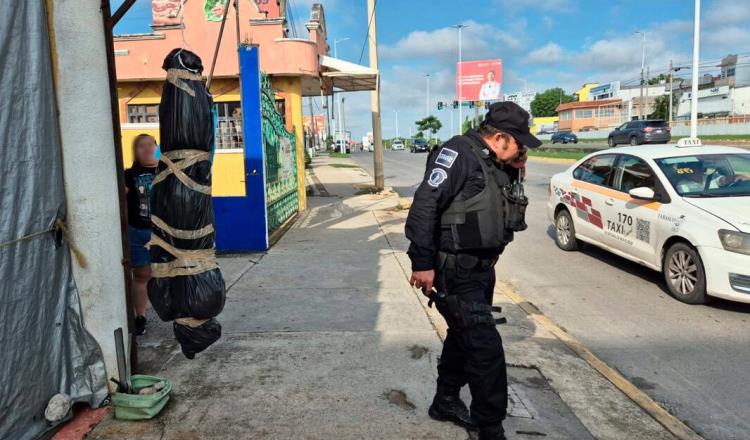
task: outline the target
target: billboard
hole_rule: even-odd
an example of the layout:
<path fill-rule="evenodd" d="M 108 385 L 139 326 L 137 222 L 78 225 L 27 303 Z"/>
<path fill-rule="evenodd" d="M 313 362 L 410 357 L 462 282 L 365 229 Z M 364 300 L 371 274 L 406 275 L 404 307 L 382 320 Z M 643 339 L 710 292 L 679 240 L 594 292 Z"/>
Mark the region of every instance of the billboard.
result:
<path fill-rule="evenodd" d="M 303 115 L 303 125 L 305 132 L 312 132 L 314 128 L 314 134 L 321 136 L 325 131 L 325 119 L 324 115 L 314 115 L 314 125 L 311 115 Z"/>
<path fill-rule="evenodd" d="M 456 96 L 458 101 L 486 101 L 502 99 L 501 89 L 502 81 L 502 60 L 501 59 L 491 60 L 469 61 L 457 63 L 457 67 Z"/>

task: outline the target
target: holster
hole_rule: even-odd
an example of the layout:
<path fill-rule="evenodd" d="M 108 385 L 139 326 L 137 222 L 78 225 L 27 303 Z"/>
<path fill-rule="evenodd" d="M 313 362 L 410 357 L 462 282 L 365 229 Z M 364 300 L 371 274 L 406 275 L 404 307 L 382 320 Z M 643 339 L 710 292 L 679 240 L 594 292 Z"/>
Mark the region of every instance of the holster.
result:
<path fill-rule="evenodd" d="M 505 199 L 505 228 L 510 231 L 517 232 L 523 231 L 528 228 L 525 219 L 525 212 L 529 202 L 527 197 L 523 193 L 522 184 L 516 183 L 517 184 L 504 186 L 502 192 Z"/>
<path fill-rule="evenodd" d="M 429 305 L 431 308 L 433 303 L 451 328 L 462 329 L 472 328 L 479 325 L 492 325 L 503 324 L 507 322 L 506 318 L 502 317 L 495 319 L 492 315 L 492 311 L 500 313 L 502 308 L 478 303 L 466 303 L 460 300 L 459 295 L 448 295 L 444 292 L 440 292 L 434 291 L 430 297 Z"/>

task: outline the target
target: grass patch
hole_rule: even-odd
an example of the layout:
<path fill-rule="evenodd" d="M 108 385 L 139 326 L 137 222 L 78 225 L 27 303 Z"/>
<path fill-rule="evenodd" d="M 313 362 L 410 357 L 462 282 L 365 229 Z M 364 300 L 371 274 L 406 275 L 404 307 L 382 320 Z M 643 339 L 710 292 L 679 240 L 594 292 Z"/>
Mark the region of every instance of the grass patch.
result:
<path fill-rule="evenodd" d="M 329 157 L 334 158 L 349 158 L 349 154 L 337 152 L 330 152 L 329 155 Z"/>
<path fill-rule="evenodd" d="M 331 167 L 338 168 L 361 168 L 357 165 L 340 163 L 333 163 L 335 164 L 330 164 Z"/>
<path fill-rule="evenodd" d="M 571 159 L 576 160 L 580 159 L 590 153 L 588 152 L 572 150 L 574 151 L 566 151 L 544 150 L 531 150 L 528 152 L 528 156 L 533 157 L 558 158 L 556 159 Z"/>

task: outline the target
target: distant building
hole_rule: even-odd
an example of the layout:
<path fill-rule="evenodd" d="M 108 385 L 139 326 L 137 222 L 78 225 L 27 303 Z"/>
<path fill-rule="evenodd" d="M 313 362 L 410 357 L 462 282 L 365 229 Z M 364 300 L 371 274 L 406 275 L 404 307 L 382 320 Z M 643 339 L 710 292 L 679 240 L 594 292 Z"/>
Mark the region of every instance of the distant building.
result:
<path fill-rule="evenodd" d="M 627 108 L 623 109 L 623 101 L 618 98 L 613 99 L 592 101 L 574 102 L 559 105 L 556 109 L 559 115 L 558 127 L 559 131 L 590 131 L 612 127 L 620 124 L 627 115 Z"/>
<path fill-rule="evenodd" d="M 618 81 L 603 84 L 593 87 L 589 90 L 589 96 L 590 100 L 601 100 L 617 98 L 620 90 L 620 82 Z"/>
<path fill-rule="evenodd" d="M 519 91 L 521 92 L 509 93 L 503 95 L 503 101 L 509 102 L 513 102 L 517 104 L 525 110 L 530 113 L 531 111 L 531 103 L 536 96 L 536 92 L 526 91 Z"/>
<path fill-rule="evenodd" d="M 586 101 L 591 101 L 590 94 L 590 90 L 600 85 L 597 83 L 586 83 L 578 90 L 573 94 L 577 97 L 577 101 L 581 102 Z"/>

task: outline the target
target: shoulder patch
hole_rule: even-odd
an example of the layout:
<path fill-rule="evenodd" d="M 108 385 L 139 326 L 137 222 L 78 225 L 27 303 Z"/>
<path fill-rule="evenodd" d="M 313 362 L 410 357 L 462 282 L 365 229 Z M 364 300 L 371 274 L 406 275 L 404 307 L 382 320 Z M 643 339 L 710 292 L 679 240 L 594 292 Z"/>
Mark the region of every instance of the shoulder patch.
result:
<path fill-rule="evenodd" d="M 446 180 L 448 176 L 446 171 L 440 168 L 434 168 L 431 172 L 427 183 L 431 186 L 436 188 Z"/>
<path fill-rule="evenodd" d="M 443 166 L 447 168 L 451 168 L 453 164 L 459 153 L 451 149 L 443 147 L 439 152 L 437 157 L 435 161 L 436 164 Z"/>

